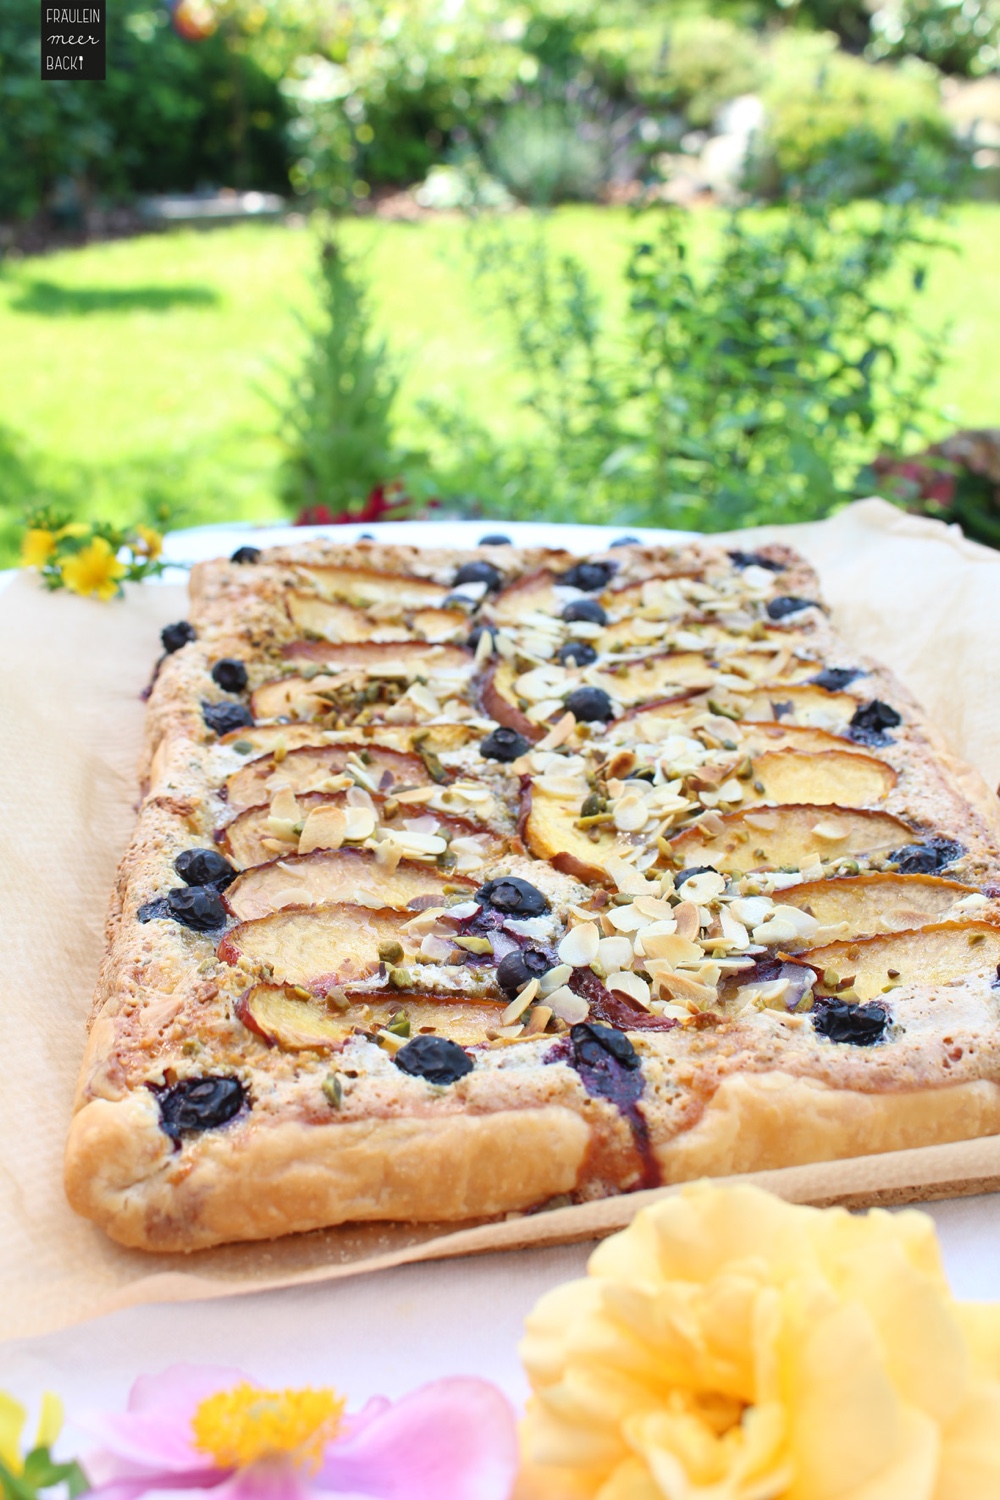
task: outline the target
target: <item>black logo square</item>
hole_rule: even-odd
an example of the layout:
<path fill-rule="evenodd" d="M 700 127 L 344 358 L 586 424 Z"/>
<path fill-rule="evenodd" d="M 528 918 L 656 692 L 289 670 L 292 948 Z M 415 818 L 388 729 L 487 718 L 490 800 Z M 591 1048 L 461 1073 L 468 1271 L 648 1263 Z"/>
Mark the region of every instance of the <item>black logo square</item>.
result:
<path fill-rule="evenodd" d="M 46 80 L 61 80 L 104 81 L 106 77 L 106 0 L 96 0 L 92 3 L 60 5 L 41 0 L 40 23 L 41 45 L 41 79 Z"/>

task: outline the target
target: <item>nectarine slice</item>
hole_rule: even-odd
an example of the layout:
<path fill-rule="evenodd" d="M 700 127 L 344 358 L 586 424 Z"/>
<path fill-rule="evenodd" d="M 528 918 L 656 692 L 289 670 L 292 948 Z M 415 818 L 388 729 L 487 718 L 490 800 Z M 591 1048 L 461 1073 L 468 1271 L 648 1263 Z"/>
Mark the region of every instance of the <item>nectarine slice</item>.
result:
<path fill-rule="evenodd" d="M 882 801 L 895 786 L 897 777 L 893 768 L 877 758 L 838 749 L 805 754 L 789 749 L 764 753 L 754 760 L 752 779 L 745 783 L 745 799 L 775 804 L 799 803 L 836 804 L 846 807 L 864 807 Z"/>
<path fill-rule="evenodd" d="M 450 894 L 474 894 L 476 883 L 441 872 L 434 864 L 402 859 L 393 871 L 377 863 L 373 851 L 347 848 L 318 850 L 304 855 L 291 853 L 244 871 L 224 892 L 224 902 L 240 921 L 253 920 L 290 907 L 310 907 L 333 902 L 348 902 L 378 909 L 406 910 L 413 901 L 432 896 L 432 904 L 447 906 Z"/>
<path fill-rule="evenodd" d="M 781 903 L 794 906 L 812 915 L 824 927 L 846 922 L 849 926 L 844 939 L 911 929 L 941 920 L 962 898 L 976 893 L 973 887 L 932 875 L 902 875 L 894 873 L 874 873 L 807 882 L 781 891 Z"/>
<path fill-rule="evenodd" d="M 688 865 L 711 865 L 722 873 L 731 874 L 756 870 L 799 869 L 807 856 L 818 854 L 823 861 L 860 855 L 885 855 L 895 848 L 914 842 L 914 830 L 902 820 L 881 812 L 847 808 L 837 805 L 796 804 L 771 807 L 762 806 L 721 815 L 722 831 L 715 836 L 696 824 L 670 840 L 675 856 Z"/>

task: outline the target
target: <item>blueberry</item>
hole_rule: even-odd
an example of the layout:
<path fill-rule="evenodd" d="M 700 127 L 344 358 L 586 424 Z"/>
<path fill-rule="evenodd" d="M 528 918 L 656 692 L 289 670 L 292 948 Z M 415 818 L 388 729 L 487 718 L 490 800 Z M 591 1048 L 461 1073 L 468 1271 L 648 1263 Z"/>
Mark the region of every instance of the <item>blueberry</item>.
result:
<path fill-rule="evenodd" d="M 857 709 L 850 720 L 850 736 L 857 741 L 876 745 L 893 743 L 892 737 L 886 733 L 886 729 L 900 725 L 902 721 L 898 712 L 880 700 L 875 699 Z"/>
<path fill-rule="evenodd" d="M 227 914 L 215 889 L 210 886 L 185 886 L 169 891 L 162 900 L 163 909 L 156 911 L 153 915 L 171 919 L 195 931 L 208 932 L 224 927 L 227 919 Z M 150 920 L 142 914 L 147 908 L 140 908 L 139 920 Z M 159 902 L 148 904 L 159 906 Z"/>
<path fill-rule="evenodd" d="M 241 661 L 230 658 L 224 658 L 215 663 L 210 674 L 216 683 L 225 692 L 240 693 L 246 688 L 248 679 L 246 668 Z"/>
<path fill-rule="evenodd" d="M 467 1053 L 453 1041 L 432 1035 L 418 1035 L 402 1047 L 393 1057 L 395 1065 L 410 1076 L 422 1077 L 432 1084 L 445 1085 L 453 1083 L 473 1070 L 474 1063 Z"/>
<path fill-rule="evenodd" d="M 488 590 L 496 590 L 501 587 L 503 580 L 502 574 L 494 565 L 486 561 L 471 561 L 460 566 L 455 575 L 452 587 L 464 584 L 485 583 Z"/>
<path fill-rule="evenodd" d="M 830 691 L 841 691 L 858 677 L 865 674 L 864 669 L 856 668 L 825 668 L 807 681 Z"/>
<path fill-rule="evenodd" d="M 230 1076 L 209 1076 L 185 1079 L 170 1087 L 154 1087 L 153 1092 L 157 1095 L 161 1127 L 166 1134 L 176 1140 L 184 1134 L 199 1132 L 226 1124 L 239 1113 L 245 1101 L 245 1091 L 239 1080 Z"/>
<path fill-rule="evenodd" d="M 575 1064 L 592 1067 L 601 1063 L 601 1054 L 608 1054 L 629 1071 L 640 1067 L 640 1059 L 630 1040 L 624 1033 L 595 1022 L 584 1022 L 571 1027 L 570 1036 Z"/>
<path fill-rule="evenodd" d="M 617 548 L 628 545 L 640 544 L 640 539 L 633 535 L 624 535 L 617 538 L 610 543 L 610 548 Z"/>
<path fill-rule="evenodd" d="M 226 887 L 236 878 L 237 871 L 223 856 L 213 849 L 205 848 L 195 848 L 182 851 L 174 861 L 175 872 L 191 887 L 214 886 L 219 889 Z"/>
<path fill-rule="evenodd" d="M 137 913 L 137 920 L 142 923 L 158 919 L 169 919 L 170 911 L 166 897 L 159 897 L 139 906 Z"/>
<path fill-rule="evenodd" d="M 704 873 L 718 873 L 713 866 L 704 866 L 702 867 L 692 867 L 686 868 L 679 872 L 674 878 L 674 883 L 675 889 L 679 889 L 682 884 L 688 879 L 697 875 Z"/>
<path fill-rule="evenodd" d="M 838 1043 L 849 1043 L 860 1046 L 871 1046 L 882 1038 L 889 1020 L 888 1012 L 878 1004 L 852 1004 L 843 1000 L 819 998 L 814 1002 L 812 1014 L 814 1028 L 819 1033 Z"/>
<path fill-rule="evenodd" d="M 777 621 L 809 607 L 817 607 L 816 601 L 796 596 L 778 596 L 767 603 L 766 610 L 768 616 L 772 621 Z"/>
<path fill-rule="evenodd" d="M 563 645 L 559 650 L 557 654 L 559 662 L 565 666 L 585 667 L 597 660 L 597 653 L 593 646 L 584 641 L 570 641 Z"/>
<path fill-rule="evenodd" d="M 496 643 L 497 632 L 496 628 L 479 623 L 474 626 L 467 639 L 467 645 L 471 650 L 475 651 L 484 632 L 490 635 L 494 648 Z"/>
<path fill-rule="evenodd" d="M 596 600 L 575 600 L 565 606 L 562 612 L 562 619 L 567 622 L 585 621 L 603 626 L 607 625 L 607 616 L 605 611 Z"/>
<path fill-rule="evenodd" d="M 598 592 L 606 587 L 613 573 L 613 566 L 608 563 L 579 562 L 557 578 L 557 582 L 561 585 L 574 587 L 589 593 Z"/>
<path fill-rule="evenodd" d="M 565 708 L 580 722 L 608 722 L 613 716 L 613 708 L 608 694 L 602 689 L 590 686 L 576 688 L 565 700 Z"/>
<path fill-rule="evenodd" d="M 238 548 L 232 555 L 230 559 L 232 563 L 244 565 L 255 564 L 260 561 L 261 553 L 260 549 L 249 545 L 245 545 Z"/>
<path fill-rule="evenodd" d="M 922 843 L 909 844 L 890 853 L 890 860 L 897 864 L 900 874 L 933 874 L 960 858 L 965 851 L 963 846 L 956 841 L 937 837 Z"/>
<path fill-rule="evenodd" d="M 539 949 L 526 947 L 507 954 L 499 963 L 496 970 L 496 977 L 499 987 L 510 995 L 516 993 L 520 987 L 549 970 L 552 966 L 550 959 Z"/>
<path fill-rule="evenodd" d="M 214 704 L 203 702 L 202 707 L 203 717 L 207 727 L 220 736 L 240 728 L 252 726 L 254 722 L 253 717 L 248 708 L 241 704 L 233 703 Z"/>
<path fill-rule="evenodd" d="M 505 763 L 509 763 L 517 759 L 531 748 L 531 743 L 526 737 L 509 727 L 501 726 L 489 734 L 480 744 L 480 754 L 485 758 Z"/>
<path fill-rule="evenodd" d="M 182 620 L 164 627 L 161 633 L 161 641 L 165 652 L 171 654 L 177 651 L 190 642 L 196 639 L 196 632 L 188 620 Z"/>
<path fill-rule="evenodd" d="M 502 913 L 518 917 L 533 917 L 541 915 L 549 910 L 549 902 L 537 888 L 523 879 L 512 876 L 503 876 L 486 883 L 475 892 L 475 901 Z"/>
<path fill-rule="evenodd" d="M 511 538 L 503 534 L 495 533 L 490 533 L 480 538 L 478 545 L 483 546 L 489 545 L 493 546 L 512 545 Z"/>
<path fill-rule="evenodd" d="M 784 570 L 784 564 L 777 562 L 765 557 L 759 553 L 742 551 L 737 549 L 727 552 L 735 568 L 741 570 L 751 566 L 756 566 L 776 573 Z"/>

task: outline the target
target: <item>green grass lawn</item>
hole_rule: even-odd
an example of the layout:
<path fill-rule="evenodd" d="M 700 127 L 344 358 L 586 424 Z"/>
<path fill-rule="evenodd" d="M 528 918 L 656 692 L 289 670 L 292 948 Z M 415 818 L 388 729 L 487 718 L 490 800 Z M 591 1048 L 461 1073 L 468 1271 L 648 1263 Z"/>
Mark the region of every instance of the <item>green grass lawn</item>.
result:
<path fill-rule="evenodd" d="M 302 345 L 301 317 L 310 311 L 315 242 L 310 230 L 259 226 L 200 233 L 174 232 L 0 265 L 0 506 L 7 557 L 16 519 L 31 501 L 67 497 L 79 513 L 129 521 L 160 502 L 169 502 L 181 523 L 278 515 L 274 478 L 281 455 L 274 404 Z M 420 398 L 462 399 L 473 415 L 504 431 L 524 420 L 510 374 L 503 327 L 484 312 L 470 276 L 463 220 L 437 217 L 414 225 L 355 220 L 345 227 L 346 243 L 367 268 L 378 320 L 404 363 L 402 440 L 419 447 L 430 437 L 417 409 Z M 961 209 L 953 235 L 959 253 L 935 252 L 920 315 L 933 327 L 952 324 L 951 352 L 937 396 L 948 424 L 995 425 L 1000 417 L 1000 387 L 995 352 L 1000 319 L 1000 280 L 995 273 L 995 246 L 1000 240 L 1000 206 L 970 205 Z M 581 207 L 563 209 L 553 216 L 550 233 L 589 265 L 613 308 L 618 274 L 635 228 L 625 213 Z"/>

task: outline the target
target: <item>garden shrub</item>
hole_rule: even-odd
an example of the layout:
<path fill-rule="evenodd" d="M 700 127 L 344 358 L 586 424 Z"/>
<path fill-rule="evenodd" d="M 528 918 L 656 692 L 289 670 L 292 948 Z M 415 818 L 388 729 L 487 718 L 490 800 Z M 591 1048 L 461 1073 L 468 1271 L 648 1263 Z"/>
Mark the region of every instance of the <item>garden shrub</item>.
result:
<path fill-rule="evenodd" d="M 517 367 L 535 423 L 533 435 L 505 443 L 454 409 L 429 411 L 443 438 L 438 464 L 444 495 L 496 515 L 715 529 L 741 525 L 817 518 L 856 495 L 860 468 L 880 446 L 897 453 L 922 429 L 941 344 L 915 331 L 910 307 L 923 279 L 913 259 L 924 245 L 923 221 L 912 205 L 886 203 L 838 209 L 804 203 L 766 215 L 743 209 L 732 213 L 718 243 L 707 251 L 692 216 L 662 211 L 633 251 L 628 270 L 629 309 L 623 329 L 611 338 L 587 272 L 574 258 L 554 258 L 542 237 L 527 244 L 502 230 L 483 231 L 478 254 L 484 280 L 513 333 Z M 886 299 L 888 273 L 910 263 L 915 275 L 906 297 Z M 901 376 L 897 353 L 901 336 L 916 340 L 920 354 Z"/>
<path fill-rule="evenodd" d="M 874 58 L 895 58 L 912 55 L 928 60 L 946 72 L 976 76 L 994 72 L 1000 64 L 1000 0 L 890 0 L 875 9 L 871 19 L 871 33 L 868 50 Z"/>
<path fill-rule="evenodd" d="M 831 36 L 785 33 L 773 42 L 769 77 L 763 93 L 767 116 L 765 131 L 756 148 L 756 182 L 782 194 L 822 184 L 840 198 L 879 195 L 909 180 L 924 191 L 932 180 L 941 183 L 962 158 L 940 104 L 938 80 L 932 69 L 913 61 L 900 67 L 876 66 L 837 50 Z"/>
<path fill-rule="evenodd" d="M 754 33 L 727 20 L 707 15 L 678 15 L 665 8 L 656 15 L 639 19 L 637 25 L 629 25 L 627 17 L 617 26 L 606 26 L 585 41 L 584 52 L 600 75 L 621 92 L 651 108 L 666 108 L 683 113 L 691 126 L 708 126 L 719 107 L 730 99 L 759 89 L 767 73 L 764 47 Z"/>
<path fill-rule="evenodd" d="M 539 206 L 573 199 L 586 200 L 595 198 L 608 170 L 608 145 L 601 123 L 565 103 L 553 102 L 518 103 L 505 110 L 498 127 L 489 140 L 486 159 L 496 176 L 519 200 Z"/>
<path fill-rule="evenodd" d="M 282 470 L 282 499 L 293 515 L 322 508 L 335 515 L 358 510 L 373 491 L 395 479 L 403 460 L 394 443 L 394 414 L 400 379 L 385 342 L 374 335 L 365 286 L 335 240 L 327 240 L 321 250 L 319 280 L 319 312 L 315 323 L 307 327 L 309 345 L 303 364 L 289 382 L 289 395 L 282 409 L 282 436 L 286 452 Z"/>

